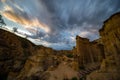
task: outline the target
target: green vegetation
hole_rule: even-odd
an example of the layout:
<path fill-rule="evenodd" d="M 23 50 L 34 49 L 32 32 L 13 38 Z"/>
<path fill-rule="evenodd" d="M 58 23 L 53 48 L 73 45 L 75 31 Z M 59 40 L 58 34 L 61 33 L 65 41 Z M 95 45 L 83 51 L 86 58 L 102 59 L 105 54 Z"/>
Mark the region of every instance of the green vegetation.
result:
<path fill-rule="evenodd" d="M 86 68 L 83 66 L 79 66 L 80 71 L 81 70 L 84 70 Z"/>
<path fill-rule="evenodd" d="M 17 29 L 17 27 L 13 27 L 13 32 L 17 32 L 18 27 Z"/>
<path fill-rule="evenodd" d="M 0 27 L 2 27 L 6 25 L 3 19 L 2 18 L 1 14 L 0 17 Z"/>
<path fill-rule="evenodd" d="M 71 80 L 78 80 L 77 77 L 73 77 Z"/>
<path fill-rule="evenodd" d="M 68 56 L 66 57 L 73 58 L 73 54 L 69 54 L 71 53 L 65 55 Z"/>

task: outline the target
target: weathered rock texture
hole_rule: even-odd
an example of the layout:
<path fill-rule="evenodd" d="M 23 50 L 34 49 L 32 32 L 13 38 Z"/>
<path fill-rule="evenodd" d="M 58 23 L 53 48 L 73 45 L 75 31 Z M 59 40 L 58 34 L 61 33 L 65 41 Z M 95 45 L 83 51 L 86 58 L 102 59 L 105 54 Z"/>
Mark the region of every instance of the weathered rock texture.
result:
<path fill-rule="evenodd" d="M 110 19 L 109 19 L 104 22 L 104 26 L 103 27 L 100 31 L 101 40 L 104 45 L 105 53 L 106 58 L 110 57 L 114 57 L 113 58 L 115 62 L 115 65 L 118 66 L 120 65 L 120 13 L 118 13 L 110 17 Z"/>
<path fill-rule="evenodd" d="M 119 77 L 120 71 L 120 13 L 118 13 L 112 16 L 107 20 L 104 22 L 104 26 L 103 27 L 100 31 L 100 35 L 101 37 L 100 39 L 104 45 L 105 55 L 105 59 L 103 59 L 103 62 L 102 62 L 100 70 L 96 72 L 94 72 L 89 75 L 87 80 L 120 80 L 120 75 Z"/>
<path fill-rule="evenodd" d="M 87 68 L 87 66 L 85 65 L 89 64 L 100 63 L 104 57 L 104 52 L 103 45 L 96 42 L 97 41 L 90 42 L 89 39 L 78 37 L 80 36 L 76 36 L 76 46 L 73 50 L 74 56 L 79 65 L 80 68 L 84 68 L 83 67 Z"/>
<path fill-rule="evenodd" d="M 17 37 L 17 36 L 10 33 L 6 31 L 0 29 L 0 78 L 1 78 L 0 80 L 4 79 L 2 78 L 7 78 L 7 77 L 10 71 L 11 72 L 16 73 L 15 76 L 24 66 L 24 64 L 27 58 L 31 53 L 33 50 L 32 46 L 34 46 L 33 44 L 28 41 L 24 40 L 23 38 Z"/>
<path fill-rule="evenodd" d="M 53 48 L 49 48 L 42 46 L 37 46 L 31 43 L 31 42 L 24 38 L 19 37 L 14 34 L 1 29 L 0 30 L 0 63 L 0 80 L 37 80 L 48 80 L 51 76 L 48 75 L 51 73 L 46 73 L 46 71 L 53 71 L 53 73 L 56 68 L 57 70 L 57 68 L 61 62 L 69 62 L 69 66 L 74 70 L 73 58 L 72 53 L 71 51 L 65 50 L 58 51 L 51 49 Z M 67 74 L 63 74 L 64 77 Z"/>

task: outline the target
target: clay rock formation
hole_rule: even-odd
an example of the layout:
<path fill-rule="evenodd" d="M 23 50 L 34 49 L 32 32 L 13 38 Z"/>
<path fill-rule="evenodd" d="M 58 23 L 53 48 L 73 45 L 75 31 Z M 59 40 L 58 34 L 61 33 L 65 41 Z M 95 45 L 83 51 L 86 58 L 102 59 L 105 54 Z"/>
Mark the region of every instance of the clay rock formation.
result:
<path fill-rule="evenodd" d="M 103 59 L 103 62 L 102 62 L 100 70 L 97 71 L 92 73 L 88 76 L 87 80 L 120 80 L 120 75 L 119 77 L 120 71 L 120 13 L 118 13 L 113 15 L 110 18 L 104 22 L 104 25 L 102 29 L 100 29 L 100 34 L 101 38 L 100 39 L 102 42 L 104 46 L 105 54 L 105 59 Z"/>
<path fill-rule="evenodd" d="M 103 27 L 100 31 L 100 33 L 101 39 L 104 45 L 105 53 L 106 57 L 113 57 L 115 62 L 117 63 L 115 63 L 118 67 L 120 64 L 119 60 L 120 61 L 119 57 L 120 59 L 120 54 L 119 56 L 120 50 L 120 13 L 118 13 L 110 17 L 110 19 L 109 19 L 104 22 L 104 26 Z"/>
<path fill-rule="evenodd" d="M 76 48 L 75 46 L 73 50 L 74 56 L 79 65 L 79 67 L 83 68 L 84 67 L 88 67 L 85 65 L 89 64 L 100 63 L 101 61 L 104 57 L 104 52 L 103 45 L 98 43 L 97 42 L 97 41 L 90 42 L 89 39 L 80 37 L 78 36 L 76 36 Z"/>
<path fill-rule="evenodd" d="M 46 80 L 72 80 L 72 78 L 77 77 L 75 78 L 79 79 L 78 74 L 79 73 L 72 68 L 71 67 L 67 62 L 61 62 L 59 66 L 54 70 L 52 71 L 48 71 L 49 75 L 50 75 L 49 79 Z"/>
<path fill-rule="evenodd" d="M 34 78 L 38 80 L 56 80 L 55 76 L 56 77 L 57 77 L 58 80 L 61 80 L 65 78 L 67 74 L 71 76 L 68 76 L 68 78 L 76 77 L 76 75 L 78 79 L 77 72 L 74 68 L 73 58 L 65 56 L 69 54 L 67 53 L 72 51 L 63 50 L 57 51 L 50 48 L 43 47 L 39 47 L 35 50 L 34 55 L 29 56 L 29 57 L 26 62 L 23 69 L 22 69 L 20 73 L 17 77 L 16 79 L 19 80 L 34 80 Z M 74 73 L 72 74 L 68 74 L 70 73 L 66 71 L 70 70 L 71 73 Z M 56 72 L 60 71 L 58 72 L 62 71 L 61 72 L 60 74 Z M 70 69 L 66 70 L 66 67 Z M 61 74 L 62 76 L 62 77 L 60 76 Z M 62 63 L 67 63 L 65 64 Z"/>
<path fill-rule="evenodd" d="M 47 48 L 43 46 L 37 46 L 32 43 L 26 39 L 24 38 L 19 37 L 14 34 L 1 29 L 0 30 L 0 34 L 1 32 L 0 39 L 0 80 L 5 80 L 3 79 L 7 80 L 5 79 L 11 80 L 19 78 L 19 76 L 23 76 L 21 77 L 23 78 L 29 75 L 30 76 L 31 76 L 35 73 L 39 71 L 44 71 L 48 69 L 52 64 L 56 65 L 57 63 L 55 59 L 54 61 L 54 56 L 55 50 L 51 49 L 52 48 Z M 36 71 L 31 72 L 33 71 L 31 70 L 35 70 L 36 68 L 36 70 Z M 38 69 L 39 66 L 39 70 L 37 70 L 37 68 Z M 20 80 L 22 80 L 21 78 Z M 23 74 L 24 73 L 26 74 Z"/>
<path fill-rule="evenodd" d="M 62 61 L 69 63 L 68 62 L 72 63 L 68 65 L 73 66 L 70 68 L 73 68 L 75 66 L 72 64 L 73 58 L 70 54 L 72 54 L 71 49 L 70 51 L 66 50 L 62 50 L 58 51 L 54 50 L 51 48 L 46 47 L 42 46 L 37 46 L 31 43 L 31 42 L 24 38 L 19 37 L 14 34 L 1 29 L 0 30 L 0 34 L 1 32 L 0 39 L 0 80 L 32 80 L 36 79 L 40 80 L 44 79 L 43 80 L 52 76 L 49 76 L 49 74 L 46 74 L 46 71 L 52 71 L 56 69 Z"/>
<path fill-rule="evenodd" d="M 44 72 L 48 70 L 53 70 L 51 69 L 58 65 L 59 61 L 58 63 L 58 58 L 55 57 L 58 57 L 54 54 L 55 52 L 56 51 L 50 48 L 42 47 L 38 47 L 37 49 L 36 47 L 34 54 L 28 57 L 28 59 L 27 59 L 23 69 L 22 69 L 20 73 L 17 77 L 17 80 L 22 80 L 27 79 L 34 80 L 32 78 L 36 76 L 38 80 L 39 78 L 41 80 L 42 78 L 41 77 L 45 78 L 42 76 L 41 76 Z"/>
<path fill-rule="evenodd" d="M 6 77 L 10 74 L 8 73 L 15 73 L 16 76 L 18 72 L 22 69 L 27 58 L 30 54 L 33 54 L 31 53 L 33 50 L 32 46 L 34 45 L 30 42 L 25 40 L 25 39 L 18 37 L 15 35 L 11 33 L 0 29 L 0 77 L 1 79 L 6 78 L 8 78 Z"/>

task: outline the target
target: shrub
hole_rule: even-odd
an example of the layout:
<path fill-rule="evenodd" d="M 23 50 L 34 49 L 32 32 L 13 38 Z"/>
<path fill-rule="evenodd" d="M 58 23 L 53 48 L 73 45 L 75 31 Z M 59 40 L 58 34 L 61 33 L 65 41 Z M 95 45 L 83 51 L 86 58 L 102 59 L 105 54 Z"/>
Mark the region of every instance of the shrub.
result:
<path fill-rule="evenodd" d="M 71 80 L 78 80 L 77 77 L 73 77 Z"/>
<path fill-rule="evenodd" d="M 67 54 L 67 57 L 72 58 L 73 58 L 73 54 Z"/>

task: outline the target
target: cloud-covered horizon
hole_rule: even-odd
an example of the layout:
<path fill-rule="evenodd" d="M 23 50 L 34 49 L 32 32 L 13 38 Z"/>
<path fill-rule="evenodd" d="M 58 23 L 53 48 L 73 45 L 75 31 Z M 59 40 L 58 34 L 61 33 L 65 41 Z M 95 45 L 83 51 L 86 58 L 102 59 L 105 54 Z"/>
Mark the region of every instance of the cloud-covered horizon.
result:
<path fill-rule="evenodd" d="M 91 40 L 97 39 L 99 36 L 98 30 L 102 27 L 103 22 L 113 14 L 119 11 L 120 11 L 120 0 L 113 0 L 115 1 L 109 0 L 0 0 L 0 12 L 3 16 L 12 21 L 16 23 L 20 24 L 24 27 L 31 33 L 34 35 L 32 36 L 31 36 L 36 44 L 42 44 L 42 42 L 41 41 L 46 42 L 46 46 L 52 47 L 56 49 L 71 49 L 75 44 L 75 39 L 76 35 L 78 35 L 82 37 L 88 38 Z M 36 40 L 34 39 L 39 39 L 40 41 Z"/>

